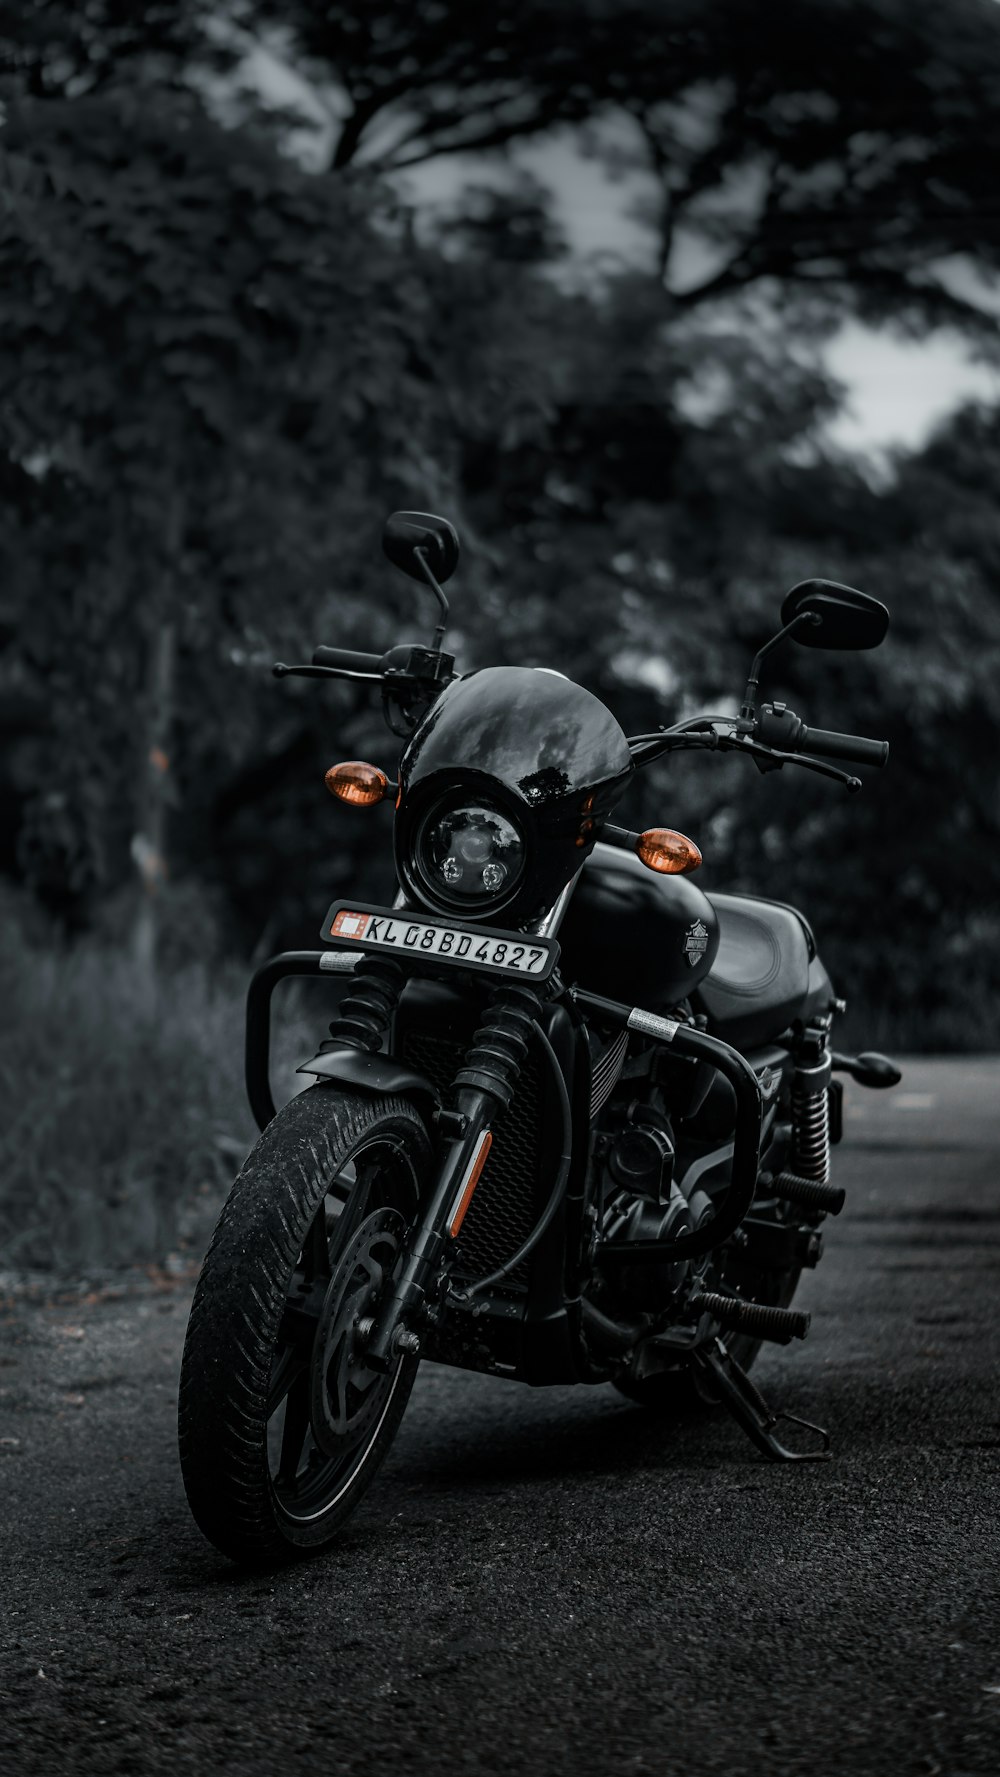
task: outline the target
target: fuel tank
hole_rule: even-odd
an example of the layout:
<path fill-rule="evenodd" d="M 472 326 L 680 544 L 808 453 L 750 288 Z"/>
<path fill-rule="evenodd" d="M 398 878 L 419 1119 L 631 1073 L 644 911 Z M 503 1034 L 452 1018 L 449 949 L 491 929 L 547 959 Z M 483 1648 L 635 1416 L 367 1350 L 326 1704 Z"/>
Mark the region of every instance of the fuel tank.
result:
<path fill-rule="evenodd" d="M 690 995 L 712 967 L 720 943 L 717 915 L 706 895 L 688 877 L 664 875 L 650 871 L 634 854 L 598 842 L 585 865 L 558 933 L 561 950 L 560 968 L 567 981 L 604 996 L 654 1010 L 668 1008 Z"/>

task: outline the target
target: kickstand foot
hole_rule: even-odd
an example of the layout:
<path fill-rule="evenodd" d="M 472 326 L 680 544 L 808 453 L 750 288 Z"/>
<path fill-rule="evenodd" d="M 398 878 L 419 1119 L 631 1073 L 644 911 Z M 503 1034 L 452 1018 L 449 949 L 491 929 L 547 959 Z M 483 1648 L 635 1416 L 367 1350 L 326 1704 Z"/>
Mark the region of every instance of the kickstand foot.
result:
<path fill-rule="evenodd" d="M 691 1358 L 713 1391 L 730 1410 L 733 1416 L 760 1450 L 771 1459 L 779 1461 L 813 1461 L 829 1459 L 831 1455 L 829 1434 L 823 1429 L 791 1413 L 772 1411 L 757 1388 L 720 1339 L 716 1339 L 713 1346 L 692 1352 Z M 815 1434 L 820 1440 L 819 1448 L 791 1450 L 775 1436 L 775 1427 L 784 1423 L 798 1425 Z"/>

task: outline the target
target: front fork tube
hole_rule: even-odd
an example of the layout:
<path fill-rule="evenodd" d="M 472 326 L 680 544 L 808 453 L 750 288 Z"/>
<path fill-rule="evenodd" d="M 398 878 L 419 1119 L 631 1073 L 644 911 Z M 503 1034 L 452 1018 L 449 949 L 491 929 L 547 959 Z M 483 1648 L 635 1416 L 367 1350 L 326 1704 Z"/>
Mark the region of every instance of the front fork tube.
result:
<path fill-rule="evenodd" d="M 496 1116 L 499 1107 L 492 1094 L 477 1088 L 462 1088 L 457 1095 L 457 1115 L 464 1119 L 462 1134 L 447 1140 L 432 1193 L 424 1208 L 399 1271 L 378 1310 L 365 1351 L 365 1364 L 387 1373 L 401 1351 L 419 1352 L 419 1336 L 409 1323 L 420 1318 L 449 1242 L 449 1219 L 463 1180 L 470 1167 L 479 1141 Z"/>

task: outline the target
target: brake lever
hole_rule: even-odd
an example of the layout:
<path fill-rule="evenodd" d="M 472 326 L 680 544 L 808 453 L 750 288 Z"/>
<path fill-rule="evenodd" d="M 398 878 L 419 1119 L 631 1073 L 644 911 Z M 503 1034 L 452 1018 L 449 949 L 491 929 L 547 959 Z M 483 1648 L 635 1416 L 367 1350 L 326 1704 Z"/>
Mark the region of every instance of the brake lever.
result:
<path fill-rule="evenodd" d="M 843 783 L 849 794 L 858 793 L 863 787 L 863 780 L 817 759 L 813 756 L 792 754 L 788 756 L 787 762 L 802 765 L 820 774 Z"/>
<path fill-rule="evenodd" d="M 723 749 L 749 753 L 756 760 L 764 761 L 763 769 L 775 769 L 787 764 L 799 765 L 843 784 L 849 793 L 854 794 L 863 788 L 862 780 L 810 755 L 781 751 L 764 746 L 745 737 L 727 737 L 719 736 L 719 744 Z"/>

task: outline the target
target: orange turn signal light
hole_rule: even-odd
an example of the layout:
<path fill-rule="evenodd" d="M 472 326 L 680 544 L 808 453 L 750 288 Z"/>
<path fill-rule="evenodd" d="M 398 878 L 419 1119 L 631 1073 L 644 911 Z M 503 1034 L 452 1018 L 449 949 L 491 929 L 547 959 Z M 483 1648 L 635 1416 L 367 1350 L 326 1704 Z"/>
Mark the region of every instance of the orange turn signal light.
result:
<path fill-rule="evenodd" d="M 684 835 L 674 830 L 654 828 L 640 834 L 635 847 L 636 852 L 642 863 L 657 873 L 674 874 L 691 873 L 702 864 L 702 854 L 696 844 Z"/>
<path fill-rule="evenodd" d="M 325 783 L 328 790 L 345 803 L 358 807 L 367 807 L 382 802 L 396 786 L 390 786 L 386 773 L 379 768 L 364 762 L 352 761 L 337 764 L 329 768 L 325 774 Z"/>

